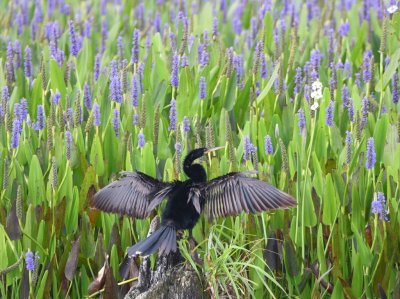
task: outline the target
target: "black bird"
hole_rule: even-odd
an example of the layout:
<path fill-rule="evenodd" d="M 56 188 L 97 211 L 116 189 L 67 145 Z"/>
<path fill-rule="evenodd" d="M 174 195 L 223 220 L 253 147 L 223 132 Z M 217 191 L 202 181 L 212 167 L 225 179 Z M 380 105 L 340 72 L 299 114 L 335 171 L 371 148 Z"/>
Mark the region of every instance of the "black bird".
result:
<path fill-rule="evenodd" d="M 162 182 L 140 172 L 122 172 L 122 177 L 108 185 L 95 194 L 93 205 L 100 210 L 122 214 L 142 219 L 147 217 L 163 199 L 168 197 L 168 201 L 162 215 L 161 227 L 145 239 L 139 242 L 128 249 L 127 257 L 139 255 L 146 256 L 158 251 L 161 256 L 177 250 L 176 235 L 177 230 L 189 230 L 189 235 L 192 239 L 192 230 L 199 218 L 201 213 L 205 212 L 209 220 L 219 217 L 239 214 L 243 211 L 250 213 L 255 213 L 272 209 L 283 208 L 288 208 L 296 205 L 296 201 L 289 195 L 266 183 L 257 179 L 248 177 L 247 173 L 233 172 L 208 181 L 205 169 L 199 164 L 192 164 L 195 160 L 206 154 L 224 147 L 210 148 L 201 148 L 193 150 L 184 159 L 183 167 L 185 174 L 190 178 L 186 181 Z"/>

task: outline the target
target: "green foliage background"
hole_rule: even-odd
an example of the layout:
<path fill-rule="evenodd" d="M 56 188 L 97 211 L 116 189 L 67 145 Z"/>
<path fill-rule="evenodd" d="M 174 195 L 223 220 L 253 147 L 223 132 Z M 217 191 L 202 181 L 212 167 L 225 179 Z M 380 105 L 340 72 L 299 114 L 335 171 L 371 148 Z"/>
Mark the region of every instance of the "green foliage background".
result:
<path fill-rule="evenodd" d="M 212 33 L 213 6 L 211 2 L 202 2 L 197 13 L 189 14 L 190 29 L 195 37 L 191 51 L 185 50 L 190 65 L 179 70 L 179 87 L 176 91 L 170 84 L 172 52 L 167 33 L 146 33 L 134 15 L 135 1 L 123 1 L 123 7 L 108 4 L 106 15 L 100 16 L 99 1 L 94 1 L 92 9 L 86 11 L 84 2 L 70 1 L 71 16 L 63 15 L 57 10 L 42 23 L 56 19 L 63 29 L 79 10 L 82 21 L 75 21 L 78 32 L 84 20 L 92 16 L 94 29 L 90 39 L 84 38 L 78 57 L 70 56 L 68 29 L 60 37 L 58 47 L 66 52 L 66 60 L 60 67 L 50 55 L 41 25 L 35 40 L 31 38 L 29 25 L 18 37 L 14 23 L 13 2 L 2 0 L 0 4 L 0 87 L 8 85 L 11 91 L 8 109 L 0 128 L 0 192 L 0 298 L 18 298 L 29 291 L 33 297 L 76 298 L 88 297 L 88 287 L 104 264 L 106 253 L 114 278 L 119 282 L 118 266 L 127 247 L 146 236 L 150 220 L 136 220 L 96 211 L 90 207 L 90 200 L 96 190 L 109 182 L 122 170 L 138 170 L 163 180 L 186 179 L 180 168 L 180 159 L 195 146 L 227 145 L 225 151 L 202 162 L 211 178 L 233 171 L 258 169 L 260 178 L 293 195 L 298 201 L 297 208 L 254 215 L 242 215 L 209 223 L 203 218 L 196 227 L 193 235 L 199 242 L 198 252 L 204 260 L 204 265 L 195 265 L 184 241 L 180 241 L 181 250 L 190 264 L 204 271 L 208 282 L 204 287 L 216 297 L 227 295 L 240 298 L 294 297 L 371 298 L 382 292 L 394 297 L 400 293 L 399 256 L 399 189 L 400 159 L 399 105 L 392 102 L 391 80 L 399 65 L 400 13 L 385 17 L 387 32 L 382 47 L 383 21 L 371 12 L 371 23 L 358 21 L 363 2 L 359 1 L 347 13 L 340 12 L 328 4 L 322 6 L 321 18 L 307 22 L 307 6 L 300 1 L 294 1 L 299 8 L 297 29 L 290 28 L 290 14 L 281 20 L 271 12 L 266 13 L 257 33 L 257 40 L 262 40 L 269 72 L 266 80 L 253 72 L 254 48 L 248 49 L 244 35 L 236 36 L 230 22 L 238 3 L 232 3 L 228 10 L 228 21 L 224 24 L 222 12 L 218 10 L 219 34 L 209 40 L 209 63 L 204 68 L 197 64 L 197 49 L 205 29 Z M 132 107 L 128 89 L 121 105 L 111 101 L 109 94 L 109 65 L 112 59 L 119 59 L 116 39 L 122 35 L 124 57 L 130 61 L 132 34 L 134 27 L 141 29 L 140 58 L 144 68 L 143 85 L 138 107 Z M 329 80 L 332 76 L 328 63 L 328 39 L 323 32 L 323 24 L 334 20 L 340 24 L 347 18 L 350 25 L 348 37 L 336 37 L 335 61 L 350 61 L 353 73 L 350 79 L 337 70 L 337 87 L 334 92 L 334 127 L 325 125 L 326 109 L 331 99 Z M 312 50 L 318 48 L 324 56 L 319 74 L 323 87 L 323 97 L 314 115 L 302 93 L 293 95 L 295 68 L 306 64 Z M 13 150 L 10 145 L 13 106 L 23 98 L 27 99 L 30 118 L 36 120 L 38 103 L 45 106 L 46 128 L 37 132 L 24 122 L 19 148 Z M 16 68 L 16 81 L 8 84 L 5 65 L 7 42 L 18 38 L 23 48 L 30 45 L 33 55 L 33 80 L 24 76 L 23 68 Z M 101 106 L 101 126 L 95 127 L 88 122 L 92 111 L 83 108 L 83 122 L 65 124 L 62 116 L 68 107 L 83 107 L 83 86 L 86 81 L 90 84 L 93 100 Z M 341 91 L 344 84 L 348 85 L 356 115 L 360 115 L 362 97 L 368 96 L 371 106 L 366 127 L 361 129 L 351 122 L 342 104 Z M 354 73 L 361 69 L 364 49 L 372 50 L 375 70 L 371 83 L 356 87 Z M 243 54 L 244 70 L 241 88 L 236 81 L 236 72 L 227 73 L 226 49 L 232 45 L 236 53 Z M 101 43 L 100 25 L 103 20 L 108 21 L 108 36 L 101 60 L 102 73 L 96 82 L 93 78 L 94 60 Z M 371 204 L 377 191 L 384 192 L 390 221 L 381 220 L 371 213 Z M 158 9 L 164 22 L 169 21 L 169 8 L 179 11 L 168 1 L 158 8 L 155 1 L 145 1 L 145 13 L 151 15 Z M 375 139 L 377 162 L 372 171 L 365 168 L 366 141 L 370 137 Z M 22 258 L 28 249 L 40 255 L 34 273 L 27 272 Z M 243 29 L 249 29 L 251 17 L 257 14 L 259 4 L 247 2 L 242 17 Z M 251 161 L 243 161 L 243 137 L 247 135 L 258 150 Z M 176 98 L 179 130 L 168 131 L 171 98 Z M 184 33 L 182 22 L 169 22 L 179 50 Z M 112 125 L 113 108 L 120 108 L 121 134 L 117 138 Z M 273 31 L 281 22 L 286 22 L 287 29 L 278 46 L 274 41 Z M 72 158 L 67 161 L 65 135 L 67 127 L 73 135 Z M 345 144 L 346 130 L 351 131 L 353 138 L 350 161 L 346 161 L 347 150 Z M 199 82 L 201 75 L 207 79 L 207 97 L 199 100 Z M 305 109 L 306 129 L 299 131 L 297 113 L 298 108 Z M 263 145 L 266 134 L 272 137 L 274 153 L 268 156 Z M 128 83 L 139 65 L 130 63 L 119 74 L 127 73 Z M 181 126 L 184 115 L 190 119 L 191 131 L 185 135 Z M 51 103 L 51 96 L 57 89 L 61 94 L 61 103 L 55 107 Z M 141 149 L 137 143 L 138 132 L 144 132 L 146 143 Z M 175 153 L 175 142 L 182 143 L 182 153 Z M 133 113 L 139 114 L 139 126 L 132 123 Z M 273 7 L 279 12 L 283 5 L 277 0 Z M 29 15 L 34 15 L 34 5 L 29 5 Z M 390 63 L 384 67 L 385 57 L 390 57 Z M 146 54 L 146 37 L 151 44 Z M 44 11 L 47 4 L 41 0 Z"/>

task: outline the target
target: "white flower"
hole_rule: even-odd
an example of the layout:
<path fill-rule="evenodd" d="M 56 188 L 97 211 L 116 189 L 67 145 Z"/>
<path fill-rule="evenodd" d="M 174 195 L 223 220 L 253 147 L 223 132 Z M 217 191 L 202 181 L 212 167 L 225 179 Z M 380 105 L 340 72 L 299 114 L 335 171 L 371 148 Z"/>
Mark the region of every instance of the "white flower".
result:
<path fill-rule="evenodd" d="M 316 111 L 319 106 L 318 102 L 314 102 L 314 103 L 311 107 L 310 106 L 311 110 Z"/>
<path fill-rule="evenodd" d="M 398 6 L 396 5 L 392 5 L 387 8 L 387 12 L 390 14 L 392 14 L 398 11 Z"/>
<path fill-rule="evenodd" d="M 312 90 L 310 94 L 311 98 L 315 99 L 313 100 L 318 100 L 322 98 L 322 83 L 318 80 L 316 80 L 316 81 L 312 83 L 311 90 Z"/>

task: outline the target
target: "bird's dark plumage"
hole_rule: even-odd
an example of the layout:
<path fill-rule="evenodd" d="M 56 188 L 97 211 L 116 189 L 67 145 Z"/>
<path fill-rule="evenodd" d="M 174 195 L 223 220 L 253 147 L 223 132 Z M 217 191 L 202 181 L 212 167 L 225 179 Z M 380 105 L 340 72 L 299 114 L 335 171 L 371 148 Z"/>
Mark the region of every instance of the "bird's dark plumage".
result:
<path fill-rule="evenodd" d="M 183 169 L 189 179 L 183 182 L 179 181 L 165 183 L 157 180 L 140 172 L 123 172 L 121 178 L 111 183 L 99 191 L 94 198 L 94 207 L 109 212 L 124 214 L 137 218 L 147 218 L 151 212 L 164 198 L 168 197 L 168 201 L 162 215 L 161 227 L 146 239 L 139 242 L 128 249 L 128 256 L 142 255 L 147 256 L 159 250 L 159 254 L 166 254 L 177 251 L 176 240 L 176 231 L 188 229 L 190 233 L 204 210 L 210 220 L 220 217 L 239 214 L 243 211 L 249 213 L 255 213 L 272 209 L 293 207 L 297 203 L 290 195 L 260 180 L 249 177 L 249 173 L 231 173 L 208 181 L 204 168 L 199 164 L 192 164 L 195 160 L 218 148 L 211 149 L 202 148 L 191 151 L 186 157 L 183 164 Z"/>

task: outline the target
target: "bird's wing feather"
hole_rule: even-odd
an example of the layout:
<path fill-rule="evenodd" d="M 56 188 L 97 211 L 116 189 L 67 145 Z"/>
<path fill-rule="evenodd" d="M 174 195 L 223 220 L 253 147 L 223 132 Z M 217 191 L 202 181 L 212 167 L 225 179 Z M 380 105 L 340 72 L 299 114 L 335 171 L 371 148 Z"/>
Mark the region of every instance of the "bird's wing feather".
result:
<path fill-rule="evenodd" d="M 231 173 L 211 180 L 204 185 L 203 190 L 207 205 L 206 212 L 209 219 L 232 215 L 236 215 L 243 211 L 248 212 L 255 213 L 272 209 L 283 208 L 287 208 L 296 205 L 295 199 L 288 194 L 260 180 L 246 176 L 246 173 Z"/>
<path fill-rule="evenodd" d="M 121 172 L 122 177 L 106 186 L 97 192 L 94 197 L 93 206 L 99 209 L 107 212 L 111 212 L 128 215 L 133 217 L 142 219 L 148 217 L 151 212 L 163 199 L 169 195 L 175 185 L 181 183 L 179 182 L 164 183 L 145 174 L 140 172 Z"/>

